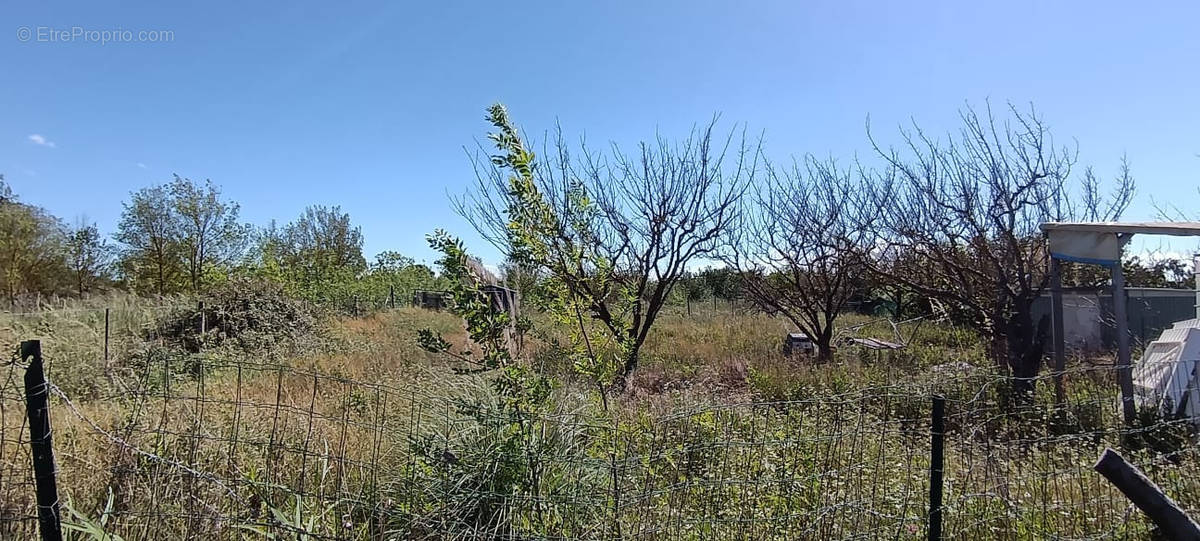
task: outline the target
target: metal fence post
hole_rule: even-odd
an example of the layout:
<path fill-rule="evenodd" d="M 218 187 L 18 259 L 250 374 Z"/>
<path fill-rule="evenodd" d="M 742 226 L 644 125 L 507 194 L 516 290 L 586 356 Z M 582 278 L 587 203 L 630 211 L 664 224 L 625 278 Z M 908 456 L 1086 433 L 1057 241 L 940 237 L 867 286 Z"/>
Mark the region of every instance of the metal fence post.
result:
<path fill-rule="evenodd" d="M 1116 325 L 1118 352 L 1116 363 L 1118 380 L 1121 393 L 1121 404 L 1125 425 L 1130 428 L 1134 427 L 1137 418 L 1134 397 L 1134 388 L 1132 378 L 1130 343 L 1127 309 L 1127 293 L 1121 263 L 1119 259 L 1111 268 L 1112 274 L 1112 287 L 1113 313 Z"/>
<path fill-rule="evenodd" d="M 1065 330 L 1063 306 L 1063 297 L 1061 275 L 1061 265 L 1057 258 L 1051 257 L 1050 264 L 1051 313 L 1054 348 L 1053 356 L 1054 364 L 1054 370 L 1055 404 L 1060 406 L 1066 402 L 1064 377 L 1065 369 Z"/>
<path fill-rule="evenodd" d="M 30 340 L 20 343 L 20 358 L 28 363 L 24 380 L 35 481 L 40 533 L 43 541 L 62 541 L 61 514 L 56 481 L 56 469 L 53 452 L 48 400 L 49 389 L 45 376 L 40 340 Z"/>
<path fill-rule="evenodd" d="M 935 395 L 932 400 L 931 433 L 930 488 L 930 502 L 928 524 L 928 540 L 933 541 L 941 540 L 942 536 L 943 477 L 944 469 L 944 411 L 945 401 L 944 397 Z"/>

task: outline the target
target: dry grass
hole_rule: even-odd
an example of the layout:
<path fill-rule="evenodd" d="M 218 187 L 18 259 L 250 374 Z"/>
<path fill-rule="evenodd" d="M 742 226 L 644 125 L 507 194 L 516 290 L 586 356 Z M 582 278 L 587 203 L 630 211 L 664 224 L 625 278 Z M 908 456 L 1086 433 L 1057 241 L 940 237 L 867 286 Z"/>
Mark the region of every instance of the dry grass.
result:
<path fill-rule="evenodd" d="M 1073 374 L 1071 426 L 1039 416 L 1048 406 L 1016 419 L 996 401 L 996 383 L 969 333 L 935 324 L 901 326 L 910 347 L 887 358 L 844 347 L 831 364 L 817 365 L 778 354 L 786 323 L 761 315 L 695 310 L 691 317 L 679 311 L 665 315 L 650 340 L 631 390 L 605 414 L 587 391 L 563 375 L 551 413 L 540 422 L 547 508 L 513 503 L 509 522 L 569 537 L 612 537 L 619 522 L 624 537 L 678 538 L 921 537 L 927 477 L 929 392 L 937 388 L 950 398 L 947 526 L 953 537 L 1022 539 L 1117 536 L 1146 531 L 1146 524 L 1088 468 L 1101 446 L 1117 445 L 1113 385 L 1101 374 Z M 131 538 L 243 538 L 255 524 L 295 536 L 270 510 L 299 508 L 315 532 L 330 538 L 444 538 L 461 525 L 444 518 L 482 501 L 467 485 L 414 456 L 413 443 L 425 439 L 456 450 L 456 460 L 477 460 L 494 435 L 461 413 L 459 401 L 483 404 L 495 399 L 482 377 L 456 375 L 451 364 L 416 347 L 415 330 L 428 325 L 463 346 L 461 324 L 449 314 L 407 309 L 329 321 L 319 346 L 276 356 L 221 349 L 190 357 L 148 356 L 144 328 L 154 323 L 158 305 L 113 298 L 116 326 L 107 370 L 94 311 L 63 312 L 0 320 L 0 337 L 9 342 L 33 336 L 44 340 L 51 377 L 72 401 L 52 404 L 62 492 L 83 513 L 95 517 L 112 490 L 115 514 L 108 528 Z M 0 388 L 0 486 L 1 512 L 25 518 L 31 512 L 28 461 L 19 396 L 20 367 L 9 365 Z M 1193 451 L 1178 455 L 1178 465 L 1147 450 L 1129 453 L 1186 505 L 1200 505 Z M 892 339 L 891 325 L 851 315 L 844 324 L 862 336 Z M 949 378 L 941 364 L 963 361 L 978 367 Z M 29 535 L 30 521 L 8 524 L 13 535 Z M 498 534 L 458 529 L 461 538 Z"/>

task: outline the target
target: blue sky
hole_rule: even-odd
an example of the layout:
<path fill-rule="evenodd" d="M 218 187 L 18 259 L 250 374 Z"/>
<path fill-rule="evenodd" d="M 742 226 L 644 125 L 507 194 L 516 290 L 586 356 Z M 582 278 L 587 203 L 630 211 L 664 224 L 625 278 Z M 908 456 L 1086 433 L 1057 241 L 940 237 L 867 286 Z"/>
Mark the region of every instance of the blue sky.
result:
<path fill-rule="evenodd" d="M 956 109 L 966 103 L 1035 103 L 1061 142 L 1079 141 L 1081 161 L 1110 176 L 1126 154 L 1139 181 L 1139 194 L 1127 219 L 1153 219 L 1152 196 L 1192 210 L 1200 206 L 1200 31 L 1200 2 L 905 2 L 597 2 L 487 3 L 449 2 L 116 2 L 89 0 L 81 2 L 8 2 L 0 12 L 0 170 L 23 198 L 69 220 L 85 214 L 111 233 L 128 192 L 181 175 L 212 180 L 242 205 L 244 218 L 257 224 L 294 219 L 307 204 L 340 204 L 364 230 L 368 256 L 387 248 L 431 260 L 422 235 L 439 226 L 462 235 L 484 257 L 494 256 L 449 209 L 447 193 L 459 194 L 474 179 L 464 150 L 487 132 L 482 110 L 493 101 L 504 101 L 525 130 L 536 134 L 560 121 L 567 135 L 628 143 L 662 134 L 676 137 L 719 112 L 726 127 L 736 122 L 765 133 L 769 153 L 777 158 L 808 153 L 849 158 L 869 155 L 864 128 L 867 115 L 885 142 L 910 118 L 936 133 L 955 127 Z M 171 31 L 168 42 L 39 41 L 37 32 L 83 30 Z M 1192 242 L 1167 247 L 1191 251 Z"/>

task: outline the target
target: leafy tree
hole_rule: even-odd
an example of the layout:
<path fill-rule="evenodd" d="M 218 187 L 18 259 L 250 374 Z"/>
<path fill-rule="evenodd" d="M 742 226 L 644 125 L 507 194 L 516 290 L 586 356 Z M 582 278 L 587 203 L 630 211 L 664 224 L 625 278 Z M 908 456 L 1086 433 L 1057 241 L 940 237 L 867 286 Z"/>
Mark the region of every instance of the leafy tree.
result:
<path fill-rule="evenodd" d="M 61 222 L 41 208 L 20 202 L 0 175 L 0 278 L 10 305 L 15 305 L 20 294 L 37 292 L 52 293 L 56 291 L 61 277 L 65 275 L 63 251 L 64 234 Z"/>
<path fill-rule="evenodd" d="M 904 274 L 914 275 L 921 272 L 921 259 L 912 253 L 897 249 L 888 253 L 886 257 L 877 258 L 875 264 L 877 268 L 883 269 L 883 272 L 872 272 L 864 276 L 867 292 L 874 300 L 885 302 L 891 316 L 898 319 L 918 313 L 922 310 L 920 296 L 913 289 L 898 281 L 886 278 L 886 276 Z M 877 255 L 868 253 L 867 257 Z"/>
<path fill-rule="evenodd" d="M 311 207 L 296 222 L 280 227 L 274 222 L 258 231 L 248 262 L 239 272 L 285 284 L 289 291 L 315 302 L 331 303 L 343 310 L 348 310 L 360 301 L 366 306 L 386 306 L 392 294 L 400 304 L 414 289 L 445 289 L 445 280 L 437 275 L 428 267 L 396 251 L 384 251 L 377 255 L 374 262 L 367 264 L 362 254 L 362 231 L 351 224 L 349 215 L 337 208 Z"/>
<path fill-rule="evenodd" d="M 10 186 L 4 180 L 3 174 L 0 174 L 0 204 L 16 202 L 16 198 Z"/>
<path fill-rule="evenodd" d="M 283 267 L 282 256 L 285 241 L 283 234 L 276 221 L 272 220 L 267 226 L 254 230 L 251 234 L 251 246 L 245 259 L 245 264 L 238 268 L 238 273 L 283 284 L 289 284 L 289 278 Z"/>
<path fill-rule="evenodd" d="M 504 286 L 518 292 L 521 296 L 530 297 L 538 294 L 539 281 L 541 280 L 537 269 L 521 262 L 508 258 L 500 266 L 501 278 Z"/>
<path fill-rule="evenodd" d="M 1185 289 L 1193 286 L 1194 282 L 1194 275 L 1190 265 L 1183 260 L 1172 258 L 1150 258 L 1144 259 L 1138 256 L 1134 256 L 1123 263 L 1127 269 L 1126 285 L 1134 287 L 1175 288 Z"/>
<path fill-rule="evenodd" d="M 1187 262 L 1172 258 L 1163 258 L 1143 257 L 1135 255 L 1123 259 L 1122 267 L 1127 287 L 1174 288 L 1187 289 L 1192 287 L 1193 275 Z M 1108 285 L 1111 280 L 1111 271 L 1105 267 L 1067 262 L 1061 262 L 1062 278 L 1064 285 L 1070 287 L 1098 288 Z"/>
<path fill-rule="evenodd" d="M 742 278 L 736 270 L 726 267 L 707 267 L 697 275 L 698 279 L 704 282 L 708 291 L 718 298 L 729 301 L 739 298 L 742 292 Z"/>
<path fill-rule="evenodd" d="M 100 233 L 95 223 L 81 222 L 68 232 L 66 238 L 66 261 L 73 279 L 77 291 L 80 296 L 97 286 L 103 280 L 107 278 L 113 255 L 112 248 Z"/>
<path fill-rule="evenodd" d="M 182 225 L 173 203 L 171 193 L 167 186 L 152 186 L 132 193 L 129 201 L 124 204 L 124 208 L 115 238 L 124 245 L 121 263 L 122 271 L 135 289 L 143 289 L 145 283 L 150 285 L 147 289 L 161 295 L 179 292 L 181 284 L 180 279 L 185 272 L 182 260 Z"/>
<path fill-rule="evenodd" d="M 691 306 L 693 302 L 697 302 L 709 297 L 713 293 L 708 289 L 708 284 L 697 275 L 687 271 L 680 279 L 678 283 L 677 288 L 681 294 L 684 305 L 685 304 L 687 313 L 691 315 Z"/>
<path fill-rule="evenodd" d="M 330 207 L 318 205 L 308 207 L 295 222 L 288 224 L 269 241 L 282 268 L 295 280 L 319 288 L 334 282 L 352 279 L 368 268 L 362 252 L 363 238 L 360 228 L 352 224 L 349 214 L 344 212 L 338 206 Z"/>
<path fill-rule="evenodd" d="M 389 250 L 380 253 L 376 255 L 375 261 L 371 266 L 371 270 L 375 272 L 386 273 L 397 273 L 402 272 L 406 269 L 415 265 L 415 260 L 398 252 Z"/>
<path fill-rule="evenodd" d="M 168 189 L 176 218 L 179 248 L 182 253 L 191 289 L 195 293 L 201 290 L 206 269 L 228 266 L 238 259 L 244 251 L 250 235 L 250 226 L 238 222 L 240 207 L 236 202 L 222 200 L 220 192 L 208 179 L 202 185 L 176 174 Z"/>
<path fill-rule="evenodd" d="M 377 255 L 364 280 L 367 284 L 368 295 L 382 296 L 394 293 L 400 297 L 418 289 L 439 290 L 448 287 L 445 277 L 439 277 L 426 265 L 417 263 L 414 259 L 393 251 L 384 251 Z"/>
<path fill-rule="evenodd" d="M 691 263 L 710 254 L 738 211 L 735 205 L 756 165 L 757 149 L 730 144 L 733 136 L 713 148 L 712 124 L 675 146 L 663 140 L 641 145 L 632 157 L 615 146 L 604 156 L 582 148 L 583 159 L 574 161 L 560 133 L 547 160 L 539 163 L 500 103 L 488 109 L 487 119 L 497 131 L 488 136 L 500 152 L 485 163 L 477 163 L 477 190 L 458 204 L 458 210 L 486 238 L 502 250 L 508 258 L 545 276 L 540 285 L 542 305 L 562 321 L 574 321 L 580 330 L 575 343 L 589 342 L 583 317 L 599 323 L 618 349 L 616 364 L 597 358 L 589 343 L 588 374 L 597 379 L 608 377 L 621 389 L 637 366 L 640 350 L 670 293 Z M 724 161 L 732 146 L 732 164 Z"/>

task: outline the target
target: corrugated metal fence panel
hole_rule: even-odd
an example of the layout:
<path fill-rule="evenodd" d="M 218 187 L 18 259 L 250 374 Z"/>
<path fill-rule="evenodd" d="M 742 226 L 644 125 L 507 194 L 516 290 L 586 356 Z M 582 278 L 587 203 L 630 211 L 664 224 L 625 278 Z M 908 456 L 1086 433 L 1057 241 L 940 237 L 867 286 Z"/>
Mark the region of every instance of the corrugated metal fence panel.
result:
<path fill-rule="evenodd" d="M 1140 346 L 1156 339 L 1163 330 L 1170 327 L 1175 322 L 1196 317 L 1195 302 L 1195 293 L 1189 290 L 1168 291 L 1156 290 L 1148 292 L 1134 288 L 1129 290 L 1127 309 L 1129 330 L 1135 346 Z M 1100 319 L 1094 323 L 1100 327 L 1100 336 L 1103 347 L 1107 349 L 1116 347 L 1116 335 L 1112 296 L 1106 293 L 1094 297 L 1100 308 Z M 1035 321 L 1043 315 L 1050 316 L 1050 298 L 1048 293 L 1036 301 L 1033 307 L 1033 316 Z"/>
<path fill-rule="evenodd" d="M 1156 339 L 1163 330 L 1172 326 L 1173 322 L 1189 319 L 1195 317 L 1195 299 L 1193 294 L 1186 296 L 1169 296 L 1138 297 L 1130 296 L 1129 301 L 1129 328 L 1135 340 L 1140 340 L 1143 344 Z"/>

